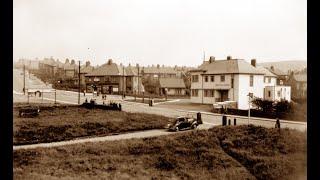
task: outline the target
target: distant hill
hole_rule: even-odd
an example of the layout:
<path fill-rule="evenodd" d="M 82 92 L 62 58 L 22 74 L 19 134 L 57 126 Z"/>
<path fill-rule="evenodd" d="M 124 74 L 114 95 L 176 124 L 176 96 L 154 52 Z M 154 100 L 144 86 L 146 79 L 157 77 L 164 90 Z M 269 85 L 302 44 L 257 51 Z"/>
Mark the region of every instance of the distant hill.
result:
<path fill-rule="evenodd" d="M 288 72 L 288 70 L 297 71 L 303 70 L 303 69 L 307 67 L 307 61 L 278 61 L 274 62 L 270 62 L 259 63 L 257 64 L 262 65 L 262 66 L 270 68 L 272 66 L 281 70 L 284 72 Z"/>

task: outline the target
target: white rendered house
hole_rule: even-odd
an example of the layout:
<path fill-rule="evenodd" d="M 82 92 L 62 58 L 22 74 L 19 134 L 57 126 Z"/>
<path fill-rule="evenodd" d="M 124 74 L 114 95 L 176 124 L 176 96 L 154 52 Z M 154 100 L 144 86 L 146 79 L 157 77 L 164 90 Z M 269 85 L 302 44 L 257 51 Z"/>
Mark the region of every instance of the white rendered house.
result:
<path fill-rule="evenodd" d="M 232 59 L 229 55 L 226 60 L 215 60 L 215 58 L 211 56 L 209 61 L 205 61 L 199 68 L 190 71 L 191 75 L 191 102 L 195 103 L 210 104 L 214 104 L 218 102 L 235 101 L 238 109 L 249 109 L 249 95 L 253 95 L 254 97 L 265 98 L 265 87 L 271 85 L 275 82 L 276 84 L 276 77 L 270 76 L 270 84 L 268 79 L 270 74 L 268 74 L 259 68 L 256 67 L 256 61 L 252 59 L 251 64 L 241 59 Z"/>

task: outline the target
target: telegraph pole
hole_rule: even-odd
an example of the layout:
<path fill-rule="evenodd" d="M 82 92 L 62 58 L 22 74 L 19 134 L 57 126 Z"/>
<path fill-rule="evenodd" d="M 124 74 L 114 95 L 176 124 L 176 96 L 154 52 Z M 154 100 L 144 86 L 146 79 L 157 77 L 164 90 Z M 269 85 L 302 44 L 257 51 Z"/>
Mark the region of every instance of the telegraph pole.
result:
<path fill-rule="evenodd" d="M 24 77 L 23 86 L 24 96 L 25 94 L 25 90 L 26 92 L 25 85 L 25 63 L 23 66 L 23 75 Z"/>
<path fill-rule="evenodd" d="M 80 104 L 80 89 L 81 91 L 80 84 L 80 62 L 79 60 L 78 74 L 78 104 Z"/>
<path fill-rule="evenodd" d="M 139 63 L 137 67 L 138 69 L 138 96 L 140 94 L 140 90 L 139 81 Z"/>
<path fill-rule="evenodd" d="M 125 89 L 124 90 L 125 82 L 125 78 L 124 73 L 125 69 L 123 64 L 123 80 L 122 93 L 122 99 L 124 99 Z"/>

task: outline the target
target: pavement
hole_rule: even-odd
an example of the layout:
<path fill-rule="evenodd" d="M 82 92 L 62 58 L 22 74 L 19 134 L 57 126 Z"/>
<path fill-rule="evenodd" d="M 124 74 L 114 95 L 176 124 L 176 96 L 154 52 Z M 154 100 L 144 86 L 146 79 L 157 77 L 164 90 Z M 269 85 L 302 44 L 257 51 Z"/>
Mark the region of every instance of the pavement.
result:
<path fill-rule="evenodd" d="M 172 117 L 183 116 L 189 114 L 195 117 L 198 111 L 193 111 L 182 109 L 165 108 L 165 103 L 161 103 L 161 107 L 157 107 L 157 103 L 155 106 L 151 107 L 147 104 L 123 101 L 122 96 L 118 95 L 108 95 L 107 100 L 103 100 L 101 97 L 93 97 L 92 93 L 86 93 L 85 97 L 82 92 L 80 95 L 80 103 L 83 103 L 87 98 L 88 102 L 91 98 L 96 98 L 96 102 L 102 104 L 103 101 L 107 103 L 110 101 L 121 103 L 123 111 L 130 112 L 145 113 L 162 115 L 168 117 Z M 59 103 L 70 104 L 78 104 L 78 93 L 69 91 L 56 90 L 56 98 L 54 93 L 43 93 L 42 98 L 33 96 L 29 97 L 29 102 L 41 102 L 46 103 L 51 101 L 52 103 L 55 101 Z M 276 120 L 272 119 L 251 117 L 248 122 L 248 117 L 244 116 L 239 116 L 227 115 L 227 119 L 231 121 L 231 124 L 233 124 L 235 118 L 237 125 L 249 124 L 253 124 L 259 126 L 263 126 L 269 128 L 273 128 Z M 13 102 L 27 102 L 27 95 L 23 95 L 22 91 L 23 85 L 23 74 L 21 70 L 14 69 L 13 74 Z M 203 124 L 198 127 L 202 129 L 207 129 L 222 124 L 222 116 L 218 114 L 206 112 L 201 112 Z M 26 75 L 26 86 L 29 88 L 51 88 L 51 86 L 44 83 L 32 75 Z M 281 127 L 286 128 L 295 129 L 301 131 L 307 131 L 307 122 L 301 122 L 287 121 L 281 120 Z M 143 137 L 143 132 L 139 132 L 138 134 L 132 134 L 132 137 L 129 135 L 118 135 L 116 139 L 127 138 Z M 167 133 L 158 132 L 160 130 L 155 130 L 153 131 L 146 131 L 144 135 L 163 135 Z M 113 138 L 101 137 L 97 139 L 101 140 L 108 140 Z M 25 147 L 46 147 L 46 145 L 31 146 L 29 145 Z M 84 140 L 78 141 L 78 143 L 83 142 L 87 142 Z M 129 99 L 134 97 L 125 97 Z"/>

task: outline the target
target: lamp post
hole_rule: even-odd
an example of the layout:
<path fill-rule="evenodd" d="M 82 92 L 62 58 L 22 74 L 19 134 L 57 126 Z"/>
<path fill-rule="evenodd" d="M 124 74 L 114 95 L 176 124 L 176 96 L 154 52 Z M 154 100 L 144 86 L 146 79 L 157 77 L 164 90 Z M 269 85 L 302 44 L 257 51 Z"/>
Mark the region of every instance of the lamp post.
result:
<path fill-rule="evenodd" d="M 252 93 L 248 93 L 247 97 L 248 95 L 248 107 L 249 105 L 248 113 L 248 124 L 249 126 L 250 118 L 250 102 L 252 101 L 250 101 L 253 96 L 253 94 Z"/>
<path fill-rule="evenodd" d="M 80 89 L 81 91 L 80 82 L 80 62 L 79 60 L 78 74 L 78 104 L 80 104 Z"/>

